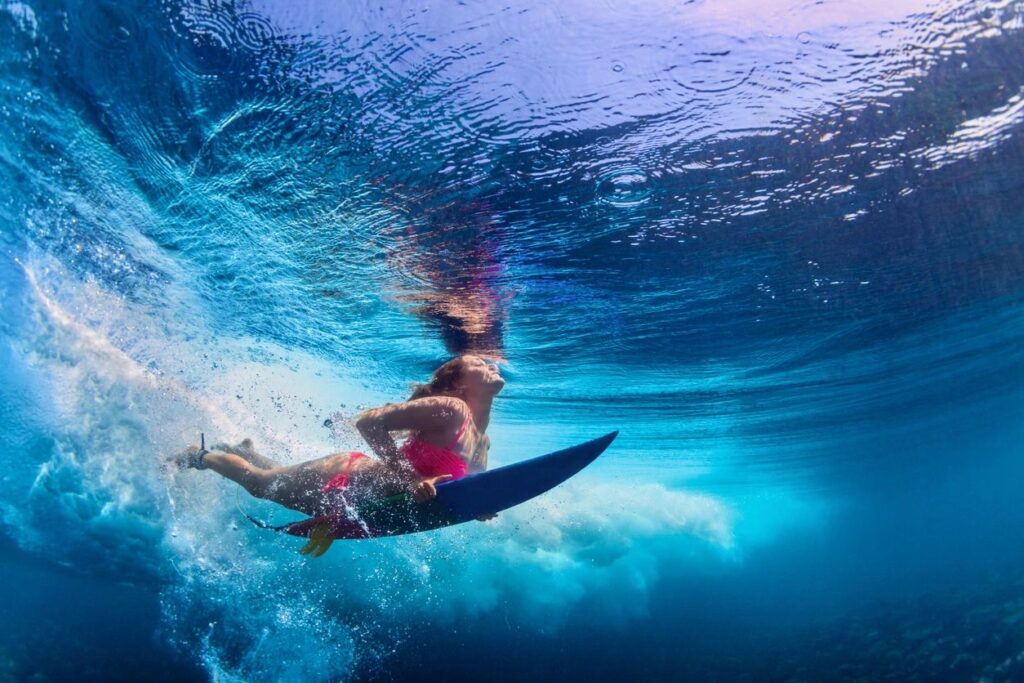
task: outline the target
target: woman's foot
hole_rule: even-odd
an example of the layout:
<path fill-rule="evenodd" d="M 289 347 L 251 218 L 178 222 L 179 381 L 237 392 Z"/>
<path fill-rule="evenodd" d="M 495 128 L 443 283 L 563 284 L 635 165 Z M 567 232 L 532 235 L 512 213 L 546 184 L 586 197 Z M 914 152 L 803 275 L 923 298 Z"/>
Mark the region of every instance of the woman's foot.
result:
<path fill-rule="evenodd" d="M 223 443 L 216 444 L 213 448 L 216 450 L 237 455 L 241 457 L 251 464 L 261 469 L 273 469 L 280 466 L 277 463 L 266 457 L 261 455 L 255 451 L 253 441 L 249 438 L 245 438 L 237 444 L 233 446 Z"/>
<path fill-rule="evenodd" d="M 209 468 L 204 461 L 204 457 L 209 451 L 199 446 L 192 445 L 177 454 L 171 459 L 179 470 L 190 469 L 195 469 L 200 470 Z"/>
<path fill-rule="evenodd" d="M 255 453 L 252 440 L 250 438 L 246 438 L 233 446 L 225 442 L 216 443 L 212 448 L 219 451 L 235 454 L 245 458 L 250 457 Z"/>

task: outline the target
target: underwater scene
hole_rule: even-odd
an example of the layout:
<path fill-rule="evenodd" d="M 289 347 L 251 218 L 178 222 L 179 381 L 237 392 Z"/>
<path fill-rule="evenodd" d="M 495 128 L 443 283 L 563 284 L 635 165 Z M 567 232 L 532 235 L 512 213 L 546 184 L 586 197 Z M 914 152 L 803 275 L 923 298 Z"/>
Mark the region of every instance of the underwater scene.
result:
<path fill-rule="evenodd" d="M 228 0 L 0 0 L 0 681 L 63 681 L 1024 681 L 1024 2 L 1017 0 L 646 0 L 541 2 Z M 619 431 L 606 452 L 565 482 L 493 516 L 419 533 L 322 543 L 262 529 L 308 517 L 223 474 L 222 463 L 254 460 L 228 451 L 249 438 L 273 473 L 332 453 L 373 452 L 363 416 L 402 404 L 449 358 L 480 359 L 498 385 L 488 426 L 466 417 L 478 442 L 488 428 L 491 472 Z"/>

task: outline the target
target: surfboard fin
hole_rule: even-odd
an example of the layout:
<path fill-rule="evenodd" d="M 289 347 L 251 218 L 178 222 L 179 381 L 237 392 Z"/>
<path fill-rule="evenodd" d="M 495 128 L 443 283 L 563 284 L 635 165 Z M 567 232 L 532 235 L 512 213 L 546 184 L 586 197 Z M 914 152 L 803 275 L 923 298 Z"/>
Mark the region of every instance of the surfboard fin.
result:
<path fill-rule="evenodd" d="M 315 557 L 320 557 L 329 549 L 334 540 L 330 532 L 330 526 L 327 524 L 319 524 L 310 531 L 309 540 L 299 551 L 300 554 Z"/>

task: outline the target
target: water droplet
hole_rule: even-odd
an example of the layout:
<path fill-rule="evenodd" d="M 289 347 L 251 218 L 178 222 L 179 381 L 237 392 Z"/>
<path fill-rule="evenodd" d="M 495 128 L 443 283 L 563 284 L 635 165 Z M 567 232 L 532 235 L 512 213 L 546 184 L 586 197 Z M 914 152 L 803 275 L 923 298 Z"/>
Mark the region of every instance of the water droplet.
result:
<path fill-rule="evenodd" d="M 612 64 L 612 70 L 617 73 L 619 73 L 623 71 L 625 67 L 623 63 L 615 60 Z"/>
<path fill-rule="evenodd" d="M 797 36 L 797 40 L 802 44 L 807 44 L 811 41 L 811 37 L 809 33 L 805 32 L 800 32 Z"/>

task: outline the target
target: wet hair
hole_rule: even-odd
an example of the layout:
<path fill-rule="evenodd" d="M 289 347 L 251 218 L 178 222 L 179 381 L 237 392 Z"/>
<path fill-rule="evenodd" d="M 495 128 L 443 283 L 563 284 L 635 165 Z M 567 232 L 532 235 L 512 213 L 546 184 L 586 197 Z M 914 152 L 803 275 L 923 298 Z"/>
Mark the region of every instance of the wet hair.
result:
<path fill-rule="evenodd" d="M 428 383 L 414 385 L 414 389 L 409 401 L 432 396 L 458 396 L 457 386 L 462 377 L 464 362 L 460 356 L 446 362 L 435 371 Z"/>

